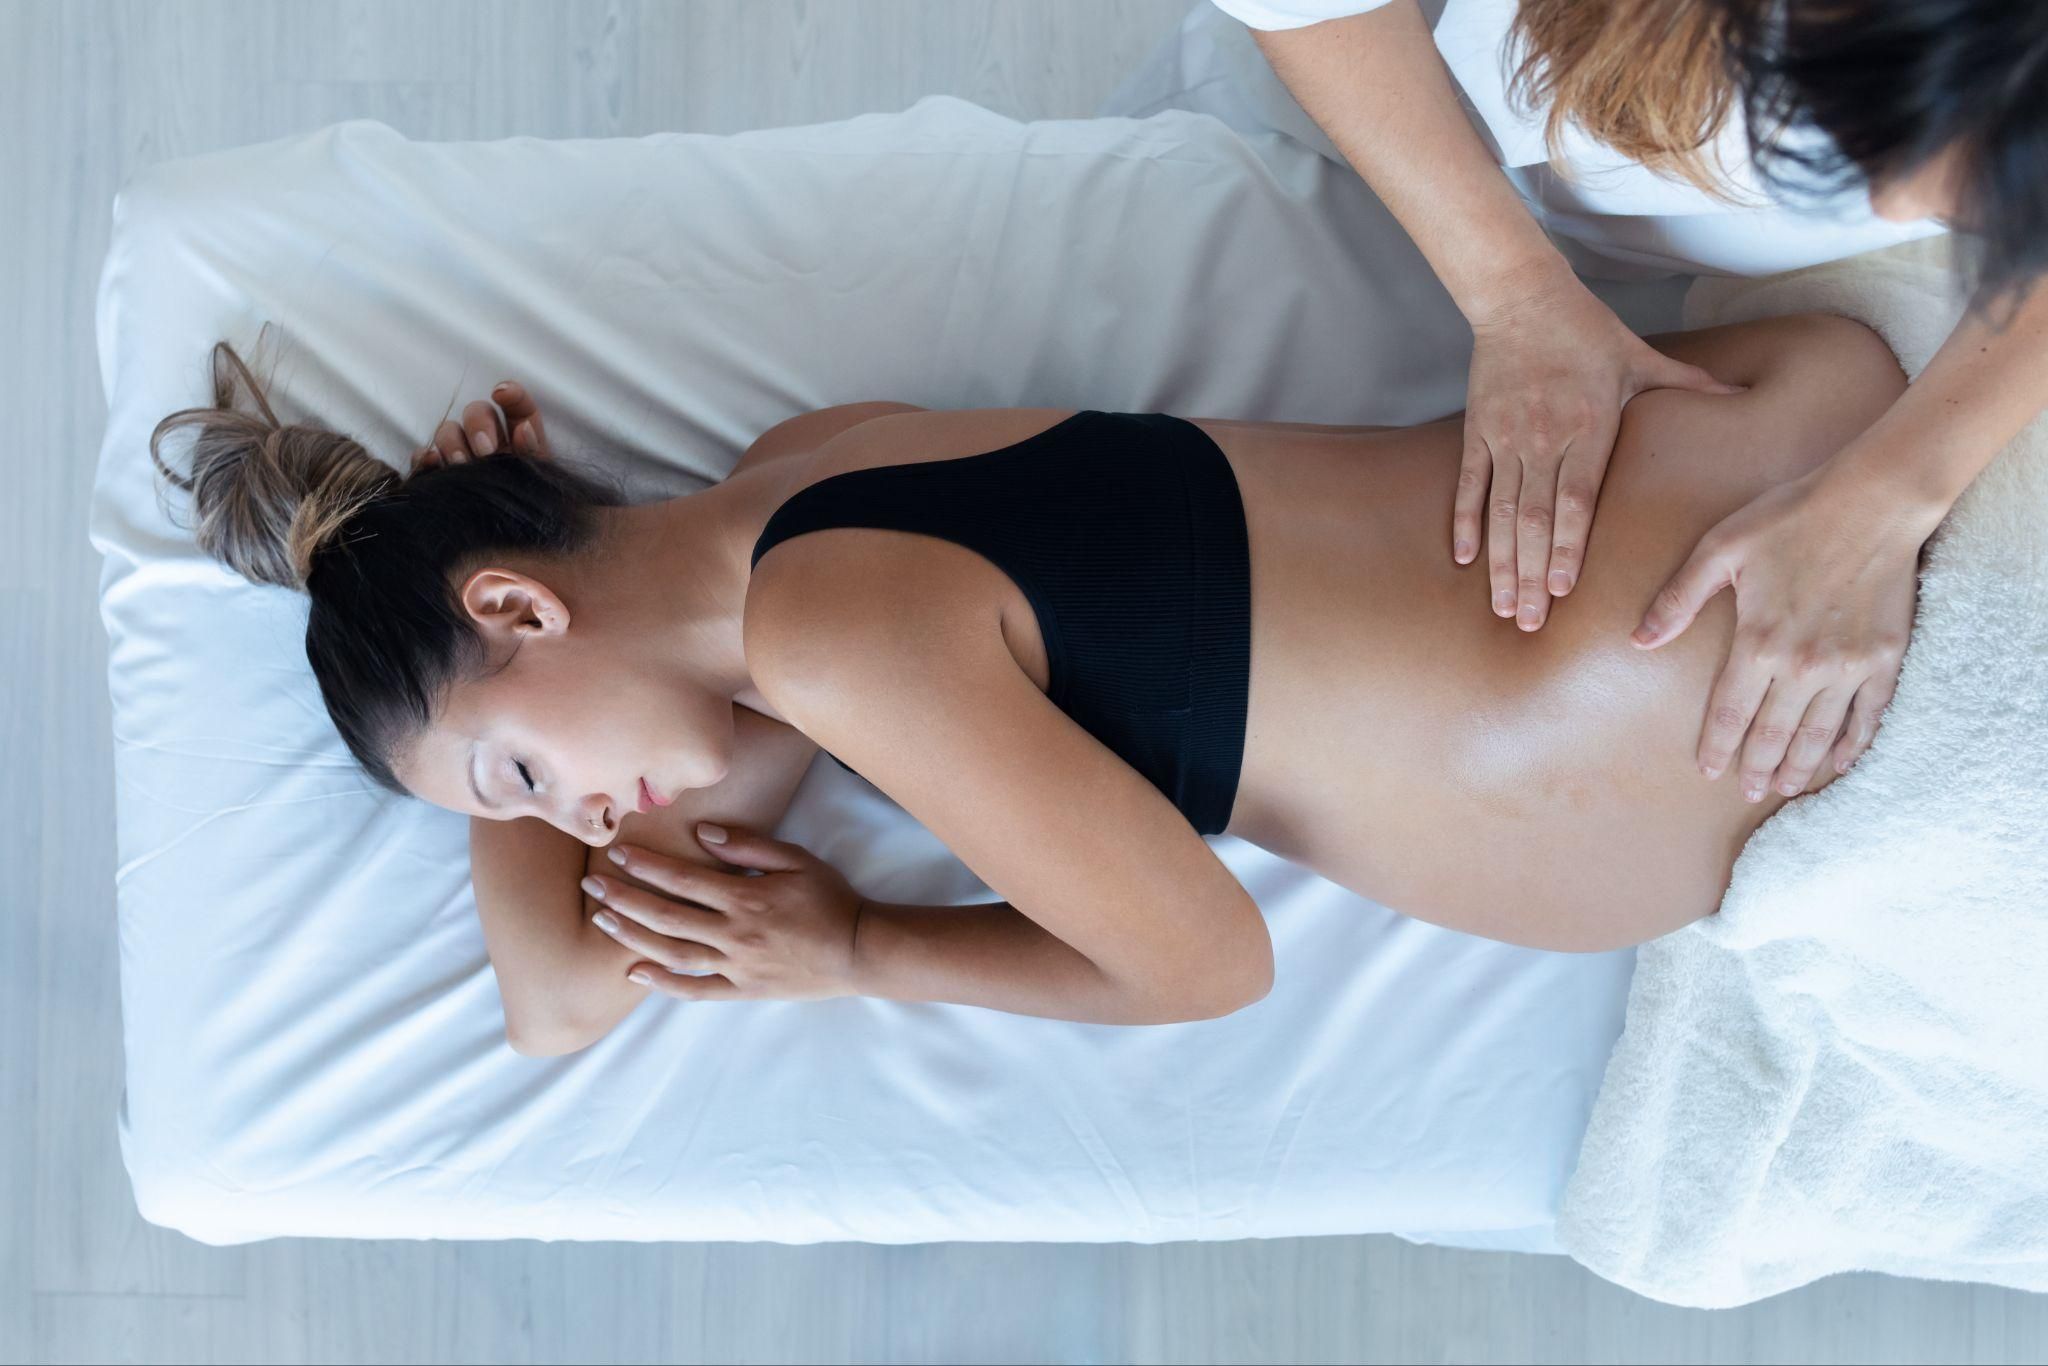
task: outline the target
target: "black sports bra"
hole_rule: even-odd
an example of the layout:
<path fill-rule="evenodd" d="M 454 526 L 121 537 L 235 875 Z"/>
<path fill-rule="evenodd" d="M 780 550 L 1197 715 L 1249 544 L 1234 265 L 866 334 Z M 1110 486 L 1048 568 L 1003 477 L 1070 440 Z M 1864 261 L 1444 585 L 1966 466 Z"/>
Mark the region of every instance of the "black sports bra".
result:
<path fill-rule="evenodd" d="M 975 551 L 1009 576 L 1033 607 L 1049 659 L 1048 699 L 1165 793 L 1203 836 L 1224 831 L 1234 804 L 1244 749 L 1250 656 L 1250 573 L 1247 531 L 1237 482 L 1225 455 L 1199 427 L 1169 415 L 1082 411 L 1012 446 L 960 458 L 852 470 L 828 477 L 789 497 L 768 520 L 752 551 L 753 564 L 782 541 L 813 531 L 847 526 L 935 535 Z"/>

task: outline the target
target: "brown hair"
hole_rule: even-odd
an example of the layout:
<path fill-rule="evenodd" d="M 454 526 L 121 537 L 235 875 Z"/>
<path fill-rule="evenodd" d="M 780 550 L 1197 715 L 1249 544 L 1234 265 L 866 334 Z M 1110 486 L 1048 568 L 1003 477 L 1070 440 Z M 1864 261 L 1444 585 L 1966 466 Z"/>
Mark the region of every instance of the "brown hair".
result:
<path fill-rule="evenodd" d="M 196 543 L 253 582 L 303 590 L 310 597 L 305 649 L 328 713 L 352 754 L 375 781 L 392 792 L 410 795 L 395 773 L 395 761 L 432 720 L 448 686 L 484 672 L 488 653 L 451 581 L 487 556 L 522 552 L 561 557 L 585 550 L 598 536 L 597 508 L 623 506 L 627 497 L 603 472 L 563 458 L 504 453 L 481 460 L 430 466 L 407 477 L 378 460 L 353 438 L 312 425 L 280 423 L 260 383 L 233 348 L 223 341 L 212 350 L 213 405 L 174 412 L 158 424 L 150 440 L 150 458 L 170 481 L 193 495 Z M 194 428 L 190 477 L 170 469 L 159 452 L 166 435 Z"/>
<path fill-rule="evenodd" d="M 232 346 L 222 341 L 212 351 L 213 405 L 180 410 L 161 419 L 150 436 L 152 462 L 173 484 L 192 493 L 199 519 L 194 529 L 195 543 L 251 581 L 304 590 L 315 554 L 369 501 L 396 491 L 403 476 L 372 457 L 358 441 L 337 432 L 279 422 L 262 385 Z M 180 475 L 163 461 L 160 447 L 167 436 L 186 428 L 198 429 L 190 450 L 191 476 Z"/>
<path fill-rule="evenodd" d="M 1508 90 L 1527 110 L 1548 103 L 1544 137 L 1555 161 L 1566 122 L 1635 161 L 1723 199 L 1734 197 L 1725 169 L 1707 154 L 1739 98 L 1726 61 L 1725 15 L 1720 6 L 1696 0 L 1520 0 L 1503 59 L 1515 62 Z"/>

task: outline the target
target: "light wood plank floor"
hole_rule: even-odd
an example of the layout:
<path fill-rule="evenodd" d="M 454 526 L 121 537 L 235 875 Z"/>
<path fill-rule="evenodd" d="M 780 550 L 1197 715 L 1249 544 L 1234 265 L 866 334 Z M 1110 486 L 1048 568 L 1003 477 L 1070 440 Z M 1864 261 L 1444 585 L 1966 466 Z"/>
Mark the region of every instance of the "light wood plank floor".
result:
<path fill-rule="evenodd" d="M 279 1242 L 213 1249 L 140 1222 L 114 1144 L 121 1069 L 112 898 L 111 742 L 86 506 L 103 413 L 93 347 L 92 299 L 113 191 L 132 170 L 152 162 L 369 115 L 418 138 L 633 135 L 665 129 L 725 131 L 900 108 L 924 93 L 950 92 L 1018 116 L 1083 116 L 1177 19 L 1188 0 L 722 0 L 701 3 L 237 0 L 127 3 L 0 0 L 0 451 L 0 1227 L 0 1360 L 295 1361 L 784 1360 L 2029 1361 L 2048 1355 L 2048 1300 L 1981 1288 L 1850 1276 L 1727 1314 L 1683 1312 L 1637 1299 L 1558 1259 L 1444 1251 L 1370 1237 L 1171 1245 L 688 1246 Z"/>

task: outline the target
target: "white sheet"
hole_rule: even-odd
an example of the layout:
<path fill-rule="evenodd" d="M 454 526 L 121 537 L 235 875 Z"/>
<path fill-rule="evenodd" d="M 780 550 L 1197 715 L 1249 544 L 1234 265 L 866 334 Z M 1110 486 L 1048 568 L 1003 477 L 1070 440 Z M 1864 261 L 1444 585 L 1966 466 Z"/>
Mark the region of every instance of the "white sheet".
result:
<path fill-rule="evenodd" d="M 1493 1245 L 1552 1247 L 1551 1221 L 1619 1021 L 1632 955 L 1556 956 L 1477 940 L 1398 917 L 1232 840 L 1215 842 L 1271 919 L 1278 981 L 1267 1000 L 1225 1019 L 1141 1030 L 1046 1021 L 964 1007 L 867 1001 L 644 1006 L 598 1047 L 566 1060 L 527 1060 L 509 1051 L 468 885 L 464 817 L 373 793 L 333 736 L 302 658 L 303 599 L 246 584 L 199 554 L 157 506 L 145 437 L 162 413 L 203 399 L 205 347 L 277 320 L 292 338 L 279 374 L 284 394 L 396 462 L 453 400 L 515 375 L 541 395 L 562 449 L 601 453 L 648 495 L 695 488 L 776 419 L 833 402 L 889 397 L 935 406 L 1055 403 L 1318 421 L 1416 422 L 1461 402 L 1465 334 L 1419 257 L 1349 173 L 1279 137 L 1248 142 L 1203 116 L 1021 125 L 949 99 L 896 115 L 726 138 L 419 144 L 369 122 L 156 168 L 121 195 L 98 323 L 110 418 L 91 515 L 112 657 L 126 1084 L 122 1146 L 144 1216 L 212 1243 L 280 1235 L 811 1240 L 1156 1240 L 1383 1231 Z M 984 895 L 972 877 L 886 801 L 829 763 L 814 767 L 784 828 L 881 896 L 954 902 Z"/>

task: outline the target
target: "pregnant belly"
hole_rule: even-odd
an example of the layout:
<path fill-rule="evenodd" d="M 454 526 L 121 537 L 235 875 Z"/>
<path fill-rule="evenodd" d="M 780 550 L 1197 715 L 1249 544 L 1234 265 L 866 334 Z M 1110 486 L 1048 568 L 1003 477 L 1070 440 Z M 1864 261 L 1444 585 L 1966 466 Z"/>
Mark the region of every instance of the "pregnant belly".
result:
<path fill-rule="evenodd" d="M 1709 783 L 1693 762 L 1707 696 L 1734 629 L 1731 601 L 1718 597 L 1680 640 L 1647 654 L 1626 642 L 1645 602 L 1688 551 L 1709 508 L 1668 506 L 1617 469 L 1584 580 L 1534 634 L 1492 615 L 1484 565 L 1456 566 L 1445 551 L 1454 450 L 1434 428 L 1376 442 L 1370 479 L 1361 478 L 1360 453 L 1319 472 L 1306 458 L 1291 469 L 1285 497 L 1246 500 L 1254 554 L 1253 657 L 1245 764 L 1230 831 L 1401 912 L 1487 937 L 1555 949 L 1601 949 L 1642 942 L 1715 910 L 1744 840 L 1784 799 L 1745 803 L 1729 775 Z"/>

